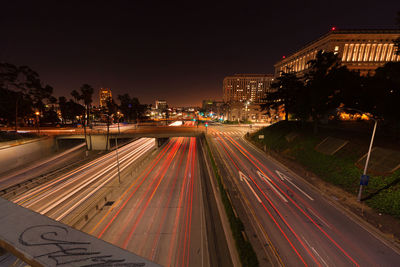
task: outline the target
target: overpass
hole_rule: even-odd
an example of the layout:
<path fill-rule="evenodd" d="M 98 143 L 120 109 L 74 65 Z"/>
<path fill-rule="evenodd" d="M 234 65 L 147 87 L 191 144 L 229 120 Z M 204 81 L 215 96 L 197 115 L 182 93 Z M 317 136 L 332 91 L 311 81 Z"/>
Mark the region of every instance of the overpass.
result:
<path fill-rule="evenodd" d="M 123 129 L 118 133 L 118 128 L 110 128 L 110 132 L 107 139 L 107 133 L 104 129 L 98 130 L 88 130 L 86 137 L 89 149 L 90 150 L 108 150 L 116 141 L 116 139 L 120 140 L 127 139 L 134 139 L 144 137 L 156 138 L 156 145 L 159 146 L 172 137 L 199 137 L 206 131 L 204 127 L 180 127 L 158 126 L 156 127 L 142 127 L 135 129 Z M 57 144 L 60 140 L 79 139 L 86 140 L 82 130 L 79 131 L 73 131 L 65 132 L 59 131 L 58 136 L 55 132 L 51 133 L 55 136 Z"/>

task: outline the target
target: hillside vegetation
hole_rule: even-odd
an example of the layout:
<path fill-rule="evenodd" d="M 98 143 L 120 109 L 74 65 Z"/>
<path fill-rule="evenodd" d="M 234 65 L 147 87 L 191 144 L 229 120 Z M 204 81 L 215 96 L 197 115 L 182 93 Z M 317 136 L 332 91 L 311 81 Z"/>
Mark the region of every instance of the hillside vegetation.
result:
<path fill-rule="evenodd" d="M 353 133 L 344 137 L 351 142 L 333 155 L 326 155 L 316 151 L 315 146 L 328 136 L 333 136 L 338 133 L 334 129 L 322 130 L 317 134 L 313 134 L 312 126 L 307 124 L 301 124 L 297 122 L 287 122 L 283 121 L 264 128 L 253 134 L 249 138 L 260 147 L 266 146 L 266 150 L 271 150 L 276 152 L 299 163 L 307 169 L 326 181 L 351 193 L 356 197 L 359 187 L 359 182 L 362 170 L 355 165 L 356 161 L 368 150 L 368 142 L 360 143 L 356 140 L 362 140 L 366 136 L 359 136 Z M 370 175 L 369 185 L 364 187 L 363 200 L 371 207 L 381 212 L 400 218 L 400 169 L 395 172 L 386 176 L 378 175 Z M 286 138 L 289 134 L 295 137 L 293 140 Z M 264 139 L 259 139 L 259 135 L 264 135 Z"/>

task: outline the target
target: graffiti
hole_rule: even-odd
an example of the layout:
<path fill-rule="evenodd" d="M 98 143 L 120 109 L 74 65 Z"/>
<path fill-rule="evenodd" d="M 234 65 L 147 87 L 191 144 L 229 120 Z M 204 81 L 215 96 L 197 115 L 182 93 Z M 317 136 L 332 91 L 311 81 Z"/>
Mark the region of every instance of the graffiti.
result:
<path fill-rule="evenodd" d="M 104 253 L 97 251 L 93 251 L 90 247 L 91 243 L 87 242 L 71 241 L 67 239 L 69 232 L 67 227 L 55 225 L 39 225 L 26 228 L 19 236 L 19 243 L 25 246 L 32 247 L 45 247 L 46 253 L 34 256 L 35 259 L 42 258 L 47 258 L 53 261 L 56 266 L 67 265 L 71 265 L 85 267 L 101 267 L 117 266 L 138 267 L 147 265 L 144 262 L 130 263 L 125 262 L 125 259 L 120 259 L 116 258 L 111 255 L 105 255 Z"/>

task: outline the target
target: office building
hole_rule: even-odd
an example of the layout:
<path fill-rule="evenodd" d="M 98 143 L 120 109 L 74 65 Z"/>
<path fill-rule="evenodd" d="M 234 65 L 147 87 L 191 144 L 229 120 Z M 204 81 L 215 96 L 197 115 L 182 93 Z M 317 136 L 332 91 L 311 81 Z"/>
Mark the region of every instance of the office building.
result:
<path fill-rule="evenodd" d="M 275 76 L 279 76 L 281 72 L 295 72 L 301 74 L 308 69 L 308 61 L 314 59 L 319 50 L 333 52 L 339 56 L 341 63 L 351 70 L 359 71 L 361 75 L 365 75 L 369 73 L 373 74 L 375 69 L 391 61 L 400 61 L 400 56 L 395 54 L 394 40 L 400 37 L 400 30 L 340 30 L 333 28 L 330 32 L 309 43 L 289 56 L 284 57 L 274 65 L 275 69 Z"/>
<path fill-rule="evenodd" d="M 241 102 L 262 103 L 266 97 L 267 94 L 270 90 L 270 86 L 274 79 L 274 76 L 271 74 L 236 74 L 232 76 L 225 77 L 223 81 L 223 98 L 224 102 Z"/>
<path fill-rule="evenodd" d="M 162 110 L 160 111 L 167 109 L 168 105 L 167 107 L 167 102 L 164 100 L 156 100 L 155 103 L 155 108 L 158 110 Z"/>
<path fill-rule="evenodd" d="M 108 99 L 112 99 L 112 95 L 111 90 L 110 88 L 100 88 L 99 95 L 99 107 L 107 107 L 107 101 Z"/>

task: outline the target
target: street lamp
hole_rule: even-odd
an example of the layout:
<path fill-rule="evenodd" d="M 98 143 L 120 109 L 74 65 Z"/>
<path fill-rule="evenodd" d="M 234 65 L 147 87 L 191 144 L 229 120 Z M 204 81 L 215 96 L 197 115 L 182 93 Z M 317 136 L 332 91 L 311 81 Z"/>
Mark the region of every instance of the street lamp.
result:
<path fill-rule="evenodd" d="M 119 184 L 121 183 L 120 170 L 119 160 L 118 147 L 118 136 L 120 133 L 120 129 L 119 125 L 120 115 L 121 114 L 118 110 L 117 115 L 117 121 L 118 129 L 118 133 L 116 137 L 116 154 L 117 164 L 118 174 L 118 178 Z"/>
<path fill-rule="evenodd" d="M 368 183 L 368 177 L 366 174 L 372 148 L 376 130 L 378 120 L 373 117 L 366 114 L 370 114 L 357 109 L 351 108 L 340 108 L 337 110 L 342 110 L 344 109 L 351 110 L 361 113 L 359 114 L 363 114 L 367 115 L 370 119 L 374 120 L 374 125 L 371 139 L 364 168 L 363 173 L 360 180 L 360 186 L 357 198 L 357 201 L 361 201 L 363 186 L 366 186 Z"/>
<path fill-rule="evenodd" d="M 40 112 L 38 111 L 35 112 L 36 118 L 37 131 L 38 135 L 40 133 L 39 126 L 39 118 Z"/>
<path fill-rule="evenodd" d="M 245 106 L 245 117 L 246 123 L 248 120 L 248 105 L 251 103 L 248 101 L 246 101 Z"/>

